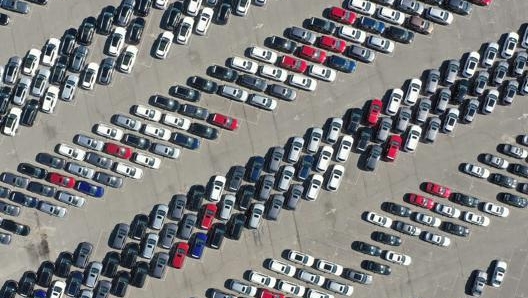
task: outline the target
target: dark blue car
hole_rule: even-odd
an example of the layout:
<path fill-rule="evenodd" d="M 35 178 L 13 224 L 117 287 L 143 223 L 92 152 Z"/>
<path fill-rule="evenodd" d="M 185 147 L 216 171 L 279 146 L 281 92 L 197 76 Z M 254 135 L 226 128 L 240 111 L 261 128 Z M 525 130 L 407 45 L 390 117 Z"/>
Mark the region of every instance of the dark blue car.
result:
<path fill-rule="evenodd" d="M 194 240 L 191 247 L 191 257 L 198 259 L 202 257 L 207 241 L 207 236 L 205 233 L 199 232 L 195 234 Z"/>
<path fill-rule="evenodd" d="M 85 181 L 80 181 L 76 183 L 75 189 L 83 193 L 91 196 L 97 198 L 101 198 L 104 194 L 104 188 L 92 184 Z"/>
<path fill-rule="evenodd" d="M 174 135 L 172 139 L 172 142 L 178 145 L 188 149 L 195 150 L 199 148 L 200 146 L 200 140 L 197 138 L 193 137 L 180 133 L 174 133 Z"/>
<path fill-rule="evenodd" d="M 256 183 L 258 180 L 265 163 L 265 159 L 263 157 L 259 156 L 255 156 L 251 161 L 251 162 L 246 172 L 246 178 L 249 182 Z"/>
<path fill-rule="evenodd" d="M 311 155 L 305 155 L 299 160 L 297 168 L 297 177 L 298 179 L 303 181 L 308 178 L 309 174 L 310 176 L 310 171 L 313 166 L 315 158 Z"/>
<path fill-rule="evenodd" d="M 12 192 L 9 198 L 12 201 L 21 205 L 31 208 L 36 208 L 39 202 L 39 199 L 29 196 L 19 192 Z"/>
<path fill-rule="evenodd" d="M 355 71 L 357 66 L 356 61 L 352 60 L 335 55 L 331 55 L 327 60 L 327 64 L 331 67 L 342 72 L 349 73 L 351 73 Z"/>
<path fill-rule="evenodd" d="M 358 26 L 362 29 L 368 32 L 376 34 L 383 34 L 385 30 L 385 24 L 382 22 L 375 19 L 363 16 L 358 23 Z"/>

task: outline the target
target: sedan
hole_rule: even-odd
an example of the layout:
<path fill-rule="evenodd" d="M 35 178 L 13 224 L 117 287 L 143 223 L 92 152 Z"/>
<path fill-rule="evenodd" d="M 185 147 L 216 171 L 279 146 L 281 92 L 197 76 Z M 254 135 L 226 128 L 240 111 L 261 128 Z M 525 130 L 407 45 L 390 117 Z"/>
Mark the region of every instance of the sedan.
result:
<path fill-rule="evenodd" d="M 391 269 L 389 266 L 381 264 L 377 262 L 369 260 L 365 261 L 364 262 L 364 268 L 372 272 L 383 275 L 390 275 L 391 273 Z"/>
<path fill-rule="evenodd" d="M 413 259 L 409 256 L 404 254 L 397 253 L 393 251 L 387 250 L 389 251 L 385 251 L 382 255 L 382 258 L 390 262 L 401 265 L 407 266 L 411 264 Z"/>
<path fill-rule="evenodd" d="M 323 63 L 326 61 L 327 57 L 327 53 L 325 51 L 307 45 L 303 45 L 298 52 L 298 54 L 300 57 L 313 62 L 318 63 Z M 299 70 L 298 72 L 303 72 Z"/>
<path fill-rule="evenodd" d="M 472 77 L 474 74 L 478 65 L 480 59 L 480 55 L 478 52 L 472 51 L 474 52 L 470 52 L 467 58 L 462 71 L 462 75 L 467 78 Z"/>
<path fill-rule="evenodd" d="M 343 53 L 345 50 L 346 46 L 346 42 L 340 39 L 338 39 L 334 37 L 324 35 L 319 38 L 318 43 L 320 47 L 333 52 L 338 53 Z"/>
<path fill-rule="evenodd" d="M 376 17 L 391 24 L 397 25 L 401 26 L 404 23 L 405 19 L 405 14 L 401 12 L 388 7 L 384 7 L 382 6 L 377 9 Z"/>
<path fill-rule="evenodd" d="M 172 43 L 174 36 L 173 32 L 165 31 L 164 32 L 160 34 L 155 44 L 154 52 L 154 56 L 157 58 L 161 59 L 165 59 L 170 51 L 170 47 Z"/>
<path fill-rule="evenodd" d="M 194 19 L 191 17 L 185 16 L 187 17 L 184 17 L 179 26 L 177 31 L 176 38 L 176 42 L 179 44 L 185 45 L 189 42 L 192 31 L 192 29 L 194 25 Z"/>
<path fill-rule="evenodd" d="M 19 176 L 8 172 L 4 172 L 0 177 L 0 180 L 5 183 L 14 186 L 22 188 L 26 188 L 27 187 L 29 183 L 29 179 L 26 177 Z"/>
<path fill-rule="evenodd" d="M 523 159 L 527 157 L 528 155 L 528 150 L 522 148 L 518 146 L 509 144 L 504 144 L 503 143 L 501 152 L 509 156 L 519 159 Z"/>
<path fill-rule="evenodd" d="M 218 88 L 218 84 L 215 82 L 211 80 L 198 76 L 191 76 L 188 81 L 189 85 L 195 88 L 210 94 L 217 92 Z"/>
<path fill-rule="evenodd" d="M 388 217 L 380 215 L 374 212 L 368 212 L 366 215 L 365 219 L 369 222 L 379 226 L 385 227 L 389 228 L 392 224 L 392 219 Z"/>
<path fill-rule="evenodd" d="M 369 111 L 367 117 L 367 123 L 369 126 L 373 126 L 377 124 L 382 108 L 382 101 L 378 99 L 375 99 L 370 102 Z"/>
<path fill-rule="evenodd" d="M 279 66 L 288 70 L 293 71 L 298 73 L 302 73 L 306 71 L 308 64 L 303 60 L 292 57 L 293 56 L 283 55 L 279 61 Z"/>
<path fill-rule="evenodd" d="M 339 7 L 334 6 L 332 7 L 331 7 L 328 15 L 330 19 L 334 20 L 341 23 L 349 25 L 354 23 L 355 22 L 357 17 L 356 13 L 347 10 Z"/>
<path fill-rule="evenodd" d="M 407 217 L 411 216 L 411 209 L 409 209 L 409 208 L 393 202 L 388 202 L 382 205 L 387 212 L 393 213 L 391 214 L 397 215 L 403 217 Z"/>
<path fill-rule="evenodd" d="M 433 199 L 427 198 L 413 193 L 409 195 L 409 202 L 412 204 L 431 210 L 434 207 L 435 203 Z"/>
<path fill-rule="evenodd" d="M 112 127 L 102 123 L 100 123 L 95 125 L 95 132 L 99 135 L 113 140 L 120 141 L 123 137 L 124 133 L 121 129 Z"/>
<path fill-rule="evenodd" d="M 453 22 L 454 18 L 453 14 L 437 7 L 430 7 L 424 11 L 424 17 L 432 21 L 442 25 L 449 25 Z"/>
<path fill-rule="evenodd" d="M 225 129 L 232 130 L 232 131 L 238 129 L 239 125 L 239 121 L 235 118 L 218 113 L 212 113 L 210 119 L 211 117 L 210 122 L 213 124 Z"/>
<path fill-rule="evenodd" d="M 192 123 L 188 131 L 198 136 L 211 140 L 217 139 L 219 133 L 217 129 L 200 123 Z"/>
<path fill-rule="evenodd" d="M 145 119 L 157 122 L 161 119 L 162 114 L 159 110 L 155 109 L 142 105 L 134 105 L 132 108 L 132 113 L 137 116 Z"/>
<path fill-rule="evenodd" d="M 402 242 L 401 238 L 397 236 L 383 232 L 379 231 L 376 231 L 372 233 L 372 239 L 379 242 L 389 245 L 394 246 L 400 246 Z"/>
<path fill-rule="evenodd" d="M 490 171 L 487 169 L 470 163 L 466 163 L 463 168 L 463 171 L 466 173 L 475 177 L 485 179 L 489 177 L 490 175 Z"/>
<path fill-rule="evenodd" d="M 426 232 L 423 236 L 423 240 L 432 244 L 439 245 L 437 246 L 447 247 L 451 244 L 451 240 L 447 237 L 442 235 L 435 234 L 431 232 Z"/>
<path fill-rule="evenodd" d="M 482 210 L 487 213 L 500 217 L 506 217 L 508 216 L 510 212 L 508 208 L 490 202 L 486 202 L 484 205 Z"/>
<path fill-rule="evenodd" d="M 59 174 L 60 173 L 51 172 L 48 177 L 48 181 L 59 186 L 67 188 L 72 188 L 74 187 L 76 182 L 74 178 L 72 177 L 67 176 Z"/>
<path fill-rule="evenodd" d="M 369 16 L 374 14 L 376 10 L 376 6 L 377 5 L 372 2 L 365 0 L 350 0 L 349 2 L 348 0 L 347 8 L 362 14 L 369 15 Z"/>
<path fill-rule="evenodd" d="M 292 277 L 295 275 L 297 268 L 294 266 L 281 261 L 279 261 L 275 259 L 270 259 L 266 260 L 266 266 L 268 269 L 277 273 Z"/>
<path fill-rule="evenodd" d="M 463 216 L 462 219 L 467 222 L 475 225 L 484 226 L 488 226 L 490 222 L 490 219 L 487 217 L 483 215 L 480 215 L 470 211 L 466 211 Z"/>

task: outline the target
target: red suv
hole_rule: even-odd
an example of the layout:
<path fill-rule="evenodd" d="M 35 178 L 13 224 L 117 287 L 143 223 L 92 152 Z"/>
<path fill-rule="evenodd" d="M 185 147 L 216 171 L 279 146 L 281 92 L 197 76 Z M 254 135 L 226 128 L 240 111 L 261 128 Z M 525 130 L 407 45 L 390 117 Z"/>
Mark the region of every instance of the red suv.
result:
<path fill-rule="evenodd" d="M 347 24 L 349 25 L 354 23 L 357 17 L 357 16 L 354 12 L 338 7 L 334 6 L 330 9 L 329 16 L 331 19 L 341 23 Z"/>
<path fill-rule="evenodd" d="M 173 249 L 172 261 L 171 263 L 173 268 L 181 269 L 184 265 L 186 256 L 188 252 L 189 248 L 189 247 L 188 243 L 184 242 L 178 242 L 180 243 L 174 245 L 172 251 Z"/>
<path fill-rule="evenodd" d="M 216 204 L 206 204 L 203 212 L 201 221 L 200 226 L 203 229 L 208 230 L 211 226 L 217 211 L 217 207 Z"/>
<path fill-rule="evenodd" d="M 132 155 L 133 152 L 130 148 L 118 145 L 114 143 L 107 142 L 104 147 L 104 152 L 111 155 L 124 159 L 129 159 Z"/>
<path fill-rule="evenodd" d="M 369 126 L 373 126 L 377 124 L 382 107 L 382 101 L 379 99 L 375 99 L 371 101 L 369 109 L 369 112 L 367 116 L 367 122 Z"/>
<path fill-rule="evenodd" d="M 324 51 L 310 46 L 304 45 L 303 45 L 299 51 L 298 55 L 302 58 L 306 59 L 313 62 L 319 63 L 323 63 L 325 62 L 327 57 L 327 53 Z"/>
<path fill-rule="evenodd" d="M 449 198 L 452 192 L 450 188 L 434 183 L 430 182 L 429 181 L 426 185 L 426 192 L 436 195 L 443 198 Z"/>
<path fill-rule="evenodd" d="M 393 161 L 395 160 L 397 156 L 402 143 L 402 138 L 398 135 L 391 135 L 388 140 L 386 147 L 385 158 L 389 161 Z"/>
<path fill-rule="evenodd" d="M 345 50 L 346 46 L 346 42 L 340 39 L 338 39 L 334 37 L 324 35 L 319 38 L 318 43 L 320 47 L 333 52 L 338 53 L 343 53 Z"/>
<path fill-rule="evenodd" d="M 307 69 L 307 65 L 306 61 L 289 56 L 286 55 L 281 58 L 279 64 L 281 67 L 298 73 L 302 73 Z"/>
<path fill-rule="evenodd" d="M 50 182 L 59 186 L 65 187 L 68 188 L 72 188 L 75 186 L 76 180 L 72 177 L 66 176 L 53 172 L 49 174 L 48 178 L 49 182 Z"/>
<path fill-rule="evenodd" d="M 239 126 L 239 121 L 235 118 L 218 113 L 214 113 L 213 115 L 212 113 L 211 123 L 220 127 L 223 128 L 230 130 L 236 130 Z"/>

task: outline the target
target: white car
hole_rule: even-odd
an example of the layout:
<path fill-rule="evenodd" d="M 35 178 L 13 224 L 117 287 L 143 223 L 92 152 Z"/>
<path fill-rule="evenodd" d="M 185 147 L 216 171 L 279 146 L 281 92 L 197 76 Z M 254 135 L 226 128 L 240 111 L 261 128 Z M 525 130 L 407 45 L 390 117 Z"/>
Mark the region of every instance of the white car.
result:
<path fill-rule="evenodd" d="M 337 35 L 342 38 L 349 41 L 356 43 L 361 44 L 365 41 L 367 37 L 367 33 L 366 32 L 356 28 L 349 26 L 344 25 L 344 26 L 339 27 L 337 30 Z"/>
<path fill-rule="evenodd" d="M 508 216 L 510 212 L 508 208 L 503 206 L 498 205 L 490 202 L 487 202 L 484 204 L 483 211 L 489 214 L 494 215 L 500 217 L 506 217 Z"/>
<path fill-rule="evenodd" d="M 165 59 L 167 56 L 170 50 L 171 45 L 173 41 L 174 36 L 173 32 L 165 31 L 161 34 L 160 34 L 156 42 L 156 46 L 154 54 L 157 58 L 161 59 Z"/>
<path fill-rule="evenodd" d="M 402 90 L 398 88 L 394 88 L 391 92 L 385 111 L 387 115 L 393 116 L 397 114 L 398 111 L 403 98 L 404 94 Z"/>
<path fill-rule="evenodd" d="M 366 220 L 371 223 L 382 227 L 386 227 L 389 228 L 392 224 L 393 220 L 391 218 L 384 216 L 378 214 L 374 212 L 368 212 L 366 215 Z"/>
<path fill-rule="evenodd" d="M 490 224 L 490 220 L 487 216 L 481 215 L 475 213 L 470 211 L 466 211 L 463 216 L 462 219 L 467 222 L 475 225 L 484 226 L 486 227 L 487 226 Z"/>
<path fill-rule="evenodd" d="M 342 165 L 334 164 L 330 172 L 328 180 L 326 184 L 326 189 L 332 192 L 336 192 L 338 190 L 342 180 L 345 170 L 345 169 Z"/>
<path fill-rule="evenodd" d="M 304 190 L 304 198 L 309 201 L 315 201 L 317 198 L 323 183 L 323 178 L 324 177 L 319 174 L 313 174 L 311 177 L 307 187 Z"/>
<path fill-rule="evenodd" d="M 133 114 L 139 117 L 156 122 L 160 120 L 162 116 L 162 114 L 159 110 L 142 105 L 133 105 L 132 110 Z"/>
<path fill-rule="evenodd" d="M 132 45 L 128 45 L 122 53 L 121 56 L 120 63 L 118 63 L 118 67 L 122 72 L 127 73 L 131 73 L 132 70 L 136 60 L 138 53 L 138 48 Z"/>
<path fill-rule="evenodd" d="M 306 293 L 307 293 L 307 298 L 335 298 L 334 295 L 329 294 L 316 290 L 309 288 L 311 289 L 308 289 Z"/>
<path fill-rule="evenodd" d="M 9 113 L 6 117 L 5 124 L 3 129 L 3 133 L 10 136 L 15 136 L 18 130 L 20 120 L 22 112 L 21 108 L 16 107 L 12 107 L 9 112 Z"/>
<path fill-rule="evenodd" d="M 140 165 L 154 169 L 159 169 L 160 165 L 161 165 L 161 161 L 159 158 L 152 156 L 147 155 L 139 152 L 137 152 L 132 156 L 131 161 L 136 163 Z"/>
<path fill-rule="evenodd" d="M 186 13 L 189 15 L 194 17 L 198 15 L 198 12 L 201 6 L 202 0 L 188 0 L 188 4 L 186 8 Z"/>
<path fill-rule="evenodd" d="M 436 203 L 434 209 L 435 212 L 444 216 L 452 218 L 457 218 L 460 216 L 461 212 L 460 210 L 451 206 L 442 204 L 440 203 Z"/>
<path fill-rule="evenodd" d="M 114 171 L 119 174 L 135 179 L 141 179 L 143 175 L 143 170 L 127 164 L 120 162 L 116 162 L 114 165 Z"/>
<path fill-rule="evenodd" d="M 195 27 L 195 30 L 196 34 L 201 35 L 206 35 L 211 23 L 212 17 L 213 19 L 214 12 L 212 8 L 206 7 L 207 8 L 203 8 L 201 13 L 198 19 L 198 21 Z"/>
<path fill-rule="evenodd" d="M 248 102 L 249 103 L 260 108 L 262 108 L 268 110 L 273 111 L 277 106 L 278 105 L 276 100 L 270 97 L 261 95 L 259 94 L 252 94 L 249 99 Z"/>
<path fill-rule="evenodd" d="M 176 37 L 176 43 L 184 45 L 188 44 L 192 31 L 192 29 L 194 25 L 194 19 L 191 17 L 184 17 L 179 26 Z"/>
<path fill-rule="evenodd" d="M 54 86 L 49 86 L 43 98 L 41 105 L 41 111 L 45 113 L 53 113 L 56 105 L 59 94 L 60 91 L 58 87 Z"/>
<path fill-rule="evenodd" d="M 113 140 L 120 141 L 123 137 L 124 133 L 121 129 L 109 126 L 105 124 L 101 123 L 97 124 L 96 123 L 95 132 L 99 135 Z"/>
<path fill-rule="evenodd" d="M 492 274 L 490 277 L 490 282 L 491 286 L 496 287 L 500 287 L 503 281 L 505 274 L 507 270 L 507 264 L 505 261 L 499 260 L 495 260 L 494 263 L 494 269 Z"/>
<path fill-rule="evenodd" d="M 98 64 L 94 62 L 90 62 L 86 67 L 83 74 L 81 81 L 81 87 L 86 90 L 93 90 L 94 86 L 97 76 L 99 68 L 99 64 Z"/>
<path fill-rule="evenodd" d="M 72 159 L 80 161 L 84 160 L 84 159 L 86 155 L 86 151 L 82 149 L 70 146 L 62 143 L 58 145 L 57 152 L 62 155 Z"/>
<path fill-rule="evenodd" d="M 225 194 L 221 202 L 221 204 L 217 204 L 218 208 L 217 214 L 218 218 L 222 219 L 223 220 L 229 220 L 230 217 L 235 205 L 236 198 L 234 195 L 230 194 Z"/>
<path fill-rule="evenodd" d="M 438 227 L 441 225 L 442 221 L 438 218 L 422 213 L 418 212 L 419 213 L 416 213 L 414 218 L 416 222 L 418 222 L 427 226 Z"/>
<path fill-rule="evenodd" d="M 405 19 L 405 14 L 401 12 L 388 7 L 385 7 L 381 6 L 383 7 L 379 7 L 376 13 L 376 16 L 380 19 L 387 22 L 392 24 L 401 26 L 404 23 Z"/>
<path fill-rule="evenodd" d="M 315 170 L 319 172 L 325 172 L 327 169 L 331 160 L 332 155 L 333 157 L 334 150 L 331 146 L 327 145 L 326 145 L 321 148 L 321 149 L 319 153 L 316 158 Z"/>
<path fill-rule="evenodd" d="M 71 74 L 66 77 L 66 79 L 60 95 L 60 98 L 68 102 L 72 101 L 74 99 L 75 95 L 76 88 L 79 81 L 79 77 L 77 75 Z"/>
<path fill-rule="evenodd" d="M 313 79 L 310 78 L 303 75 L 295 74 L 289 75 L 288 82 L 288 83 L 293 86 L 307 91 L 313 91 L 315 90 L 317 86 L 317 82 Z"/>
<path fill-rule="evenodd" d="M 191 120 L 188 119 L 183 117 L 167 113 L 168 114 L 163 114 L 162 123 L 175 128 L 185 131 L 189 129 L 191 124 Z"/>
<path fill-rule="evenodd" d="M 158 127 L 154 125 L 148 124 L 144 124 L 142 129 L 142 133 L 146 134 L 144 135 L 155 137 L 155 138 L 167 141 L 169 140 L 171 136 L 171 132 L 169 129 Z"/>
<path fill-rule="evenodd" d="M 304 294 L 306 289 L 305 287 L 285 280 L 280 280 L 277 284 L 277 289 L 288 294 L 294 295 L 298 297 L 303 297 Z"/>
<path fill-rule="evenodd" d="M 428 7 L 424 12 L 424 16 L 425 18 L 442 25 L 449 25 L 453 22 L 454 18 L 453 14 L 450 12 L 444 10 L 437 7 Z"/>
<path fill-rule="evenodd" d="M 389 251 L 385 251 L 382 255 L 383 259 L 396 264 L 407 266 L 411 264 L 412 260 L 410 256 L 403 254 L 397 253 L 393 251 L 387 250 Z"/>
<path fill-rule="evenodd" d="M 421 136 L 422 130 L 421 126 L 415 125 L 411 125 L 408 131 L 407 136 L 404 147 L 404 150 L 408 152 L 415 152 L 415 151 L 417 147 Z"/>
<path fill-rule="evenodd" d="M 365 0 L 349 0 L 348 3 L 348 9 L 355 11 L 359 13 L 364 14 L 369 16 L 374 14 L 376 10 L 376 5 L 373 3 L 369 1 Z"/>
<path fill-rule="evenodd" d="M 259 272 L 257 271 L 252 270 L 249 274 L 249 280 L 254 283 L 271 288 L 274 288 L 276 284 L 277 279 L 273 277 Z"/>
<path fill-rule="evenodd" d="M 470 163 L 466 163 L 464 166 L 464 172 L 475 177 L 485 179 L 489 177 L 490 175 L 490 171 L 487 169 Z"/>
<path fill-rule="evenodd" d="M 338 276 L 340 276 L 343 272 L 344 268 L 340 265 L 333 262 L 321 259 L 319 259 L 316 264 L 316 269 L 320 271 Z"/>
<path fill-rule="evenodd" d="M 256 46 L 249 48 L 249 56 L 254 59 L 267 63 L 271 64 L 275 64 L 278 58 L 278 54 L 274 51 Z"/>
<path fill-rule="evenodd" d="M 343 163 L 347 161 L 351 151 L 353 144 L 354 140 L 352 136 L 346 135 L 344 135 L 341 140 L 335 157 L 336 161 Z"/>
<path fill-rule="evenodd" d="M 515 52 L 519 39 L 519 35 L 515 32 L 511 32 L 507 34 L 507 35 L 502 46 L 501 55 L 502 58 L 507 59 L 511 58 Z"/>
<path fill-rule="evenodd" d="M 474 51 L 470 52 L 465 62 L 464 67 L 462 73 L 463 76 L 467 78 L 472 77 L 477 69 L 480 58 L 480 54 L 478 52 Z"/>
<path fill-rule="evenodd" d="M 422 82 L 420 79 L 414 78 L 412 79 L 411 79 L 407 87 L 405 94 L 404 103 L 408 105 L 413 106 L 416 102 L 420 93 L 421 88 L 422 86 Z"/>
<path fill-rule="evenodd" d="M 267 264 L 267 268 L 272 271 L 288 276 L 292 277 L 295 275 L 297 268 L 294 266 L 278 260 L 274 259 L 270 259 Z"/>
<path fill-rule="evenodd" d="M 115 27 L 114 32 L 108 38 L 108 42 L 107 40 L 108 45 L 107 54 L 114 57 L 117 57 L 120 53 L 125 43 L 126 29 L 122 27 Z"/>
<path fill-rule="evenodd" d="M 456 108 L 450 108 L 447 112 L 444 120 L 443 131 L 447 133 L 449 133 L 453 132 L 456 126 L 459 116 L 459 110 Z"/>
<path fill-rule="evenodd" d="M 208 199 L 211 201 L 215 202 L 219 202 L 223 192 L 224 187 L 226 182 L 226 178 L 223 176 L 217 175 L 213 177 L 209 186 L 208 195 Z"/>
<path fill-rule="evenodd" d="M 232 1 L 236 3 L 236 4 L 234 8 L 235 14 L 239 15 L 240 16 L 246 16 L 249 10 L 251 0 L 238 0 L 236 1 Z"/>
<path fill-rule="evenodd" d="M 168 0 L 155 0 L 153 4 L 153 7 L 164 10 L 165 9 L 166 9 L 168 4 Z"/>
<path fill-rule="evenodd" d="M 293 262 L 304 265 L 309 267 L 313 265 L 315 261 L 314 257 L 308 254 L 294 250 L 288 250 L 287 257 L 287 259 Z"/>
<path fill-rule="evenodd" d="M 66 283 L 60 280 L 57 280 L 53 282 L 50 288 L 51 292 L 50 294 L 50 298 L 61 298 L 64 292 L 65 292 L 66 284 Z"/>
<path fill-rule="evenodd" d="M 494 63 L 498 54 L 499 49 L 499 45 L 495 42 L 490 42 L 487 46 L 482 57 L 481 66 L 487 68 L 491 67 Z"/>
<path fill-rule="evenodd" d="M 319 65 L 313 64 L 308 67 L 308 75 L 321 80 L 328 82 L 332 82 L 335 80 L 337 73 L 335 70 Z"/>
<path fill-rule="evenodd" d="M 32 77 L 34 76 L 40 62 L 41 52 L 40 50 L 36 49 L 30 49 L 28 53 L 24 59 L 22 65 L 22 70 L 21 68 L 22 73 Z"/>
<path fill-rule="evenodd" d="M 230 59 L 230 61 L 229 66 L 233 68 L 247 73 L 254 74 L 257 72 L 258 68 L 258 63 L 249 60 L 244 58 L 242 58 L 235 56 Z"/>
<path fill-rule="evenodd" d="M 283 82 L 287 79 L 288 73 L 286 70 L 274 66 L 268 65 L 264 65 L 259 67 L 259 74 L 263 77 L 271 79 L 275 81 L 282 82 Z"/>
<path fill-rule="evenodd" d="M 83 206 L 85 202 L 85 198 L 78 196 L 72 194 L 67 192 L 61 191 L 59 191 L 57 196 L 57 200 L 72 206 L 79 207 L 79 208 Z"/>
<path fill-rule="evenodd" d="M 423 239 L 427 242 L 440 246 L 447 247 L 450 245 L 451 241 L 447 236 L 440 235 L 429 232 L 425 232 Z"/>
<path fill-rule="evenodd" d="M 52 66 L 56 63 L 55 62 L 58 57 L 58 53 L 60 45 L 60 40 L 56 38 L 49 38 L 44 47 L 44 50 L 42 54 L 42 58 L 41 63 L 44 65 L 48 66 Z"/>
<path fill-rule="evenodd" d="M 488 114 L 492 113 L 499 99 L 499 91 L 496 89 L 488 89 L 488 91 L 484 99 L 483 105 L 482 107 L 482 111 L 484 114 Z"/>

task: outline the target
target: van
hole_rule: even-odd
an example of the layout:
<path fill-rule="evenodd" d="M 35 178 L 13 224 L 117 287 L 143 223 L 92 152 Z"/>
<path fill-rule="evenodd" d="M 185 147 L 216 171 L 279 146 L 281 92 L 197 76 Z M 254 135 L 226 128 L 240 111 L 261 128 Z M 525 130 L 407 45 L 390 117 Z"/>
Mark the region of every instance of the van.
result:
<path fill-rule="evenodd" d="M 406 152 L 413 152 L 415 151 L 419 141 L 422 131 L 421 127 L 417 125 L 412 125 L 409 130 L 407 136 L 407 137 L 404 148 Z"/>

